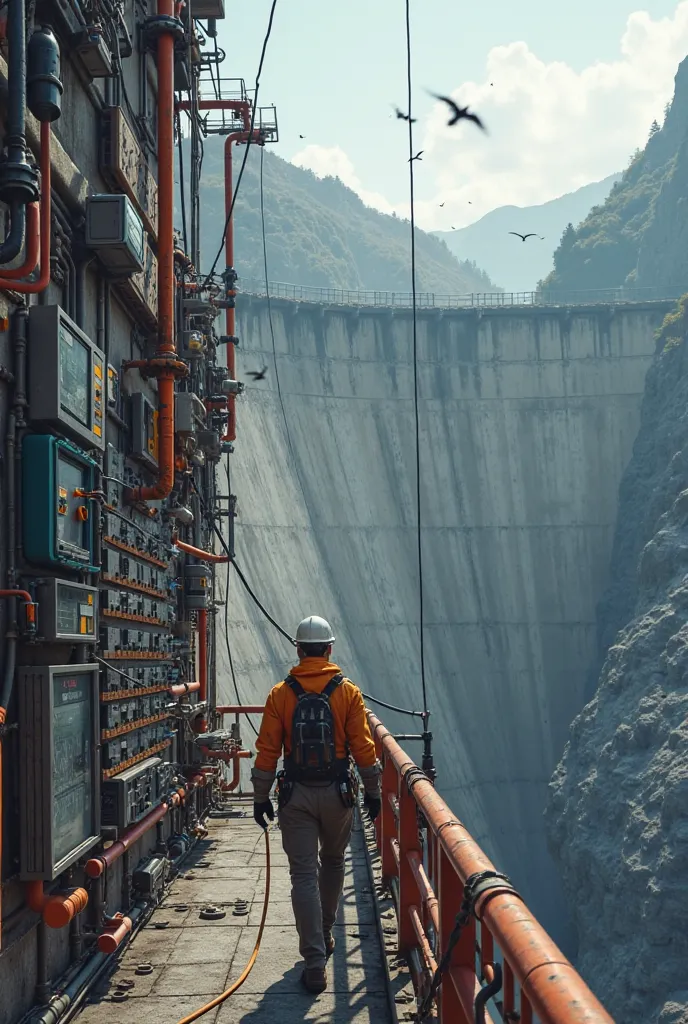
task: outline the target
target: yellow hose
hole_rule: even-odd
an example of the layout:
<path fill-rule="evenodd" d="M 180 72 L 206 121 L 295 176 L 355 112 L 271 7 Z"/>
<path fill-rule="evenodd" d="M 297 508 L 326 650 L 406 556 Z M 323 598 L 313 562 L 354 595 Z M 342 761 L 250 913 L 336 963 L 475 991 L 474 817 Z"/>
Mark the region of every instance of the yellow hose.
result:
<path fill-rule="evenodd" d="M 239 989 L 249 975 L 256 961 L 259 952 L 269 904 L 271 871 L 270 866 L 270 849 L 268 832 L 266 828 L 265 833 L 266 865 L 266 883 L 262 915 L 254 948 L 250 958 L 244 970 L 240 976 L 226 991 L 178 1022 L 178 1024 L 190 1024 L 212 1009 L 220 1005 Z"/>

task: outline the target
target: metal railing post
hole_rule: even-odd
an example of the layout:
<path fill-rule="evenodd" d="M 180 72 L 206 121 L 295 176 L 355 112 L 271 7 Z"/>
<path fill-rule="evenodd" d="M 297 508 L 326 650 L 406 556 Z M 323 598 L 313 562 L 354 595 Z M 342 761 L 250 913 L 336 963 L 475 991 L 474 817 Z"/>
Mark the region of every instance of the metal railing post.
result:
<path fill-rule="evenodd" d="M 399 868 L 399 895 L 398 940 L 399 950 L 406 952 L 416 944 L 416 935 L 409 908 L 418 903 L 419 893 L 408 856 L 412 852 L 420 852 L 418 829 L 417 807 L 405 780 L 399 776 L 398 783 L 399 815 L 398 834 L 400 859 Z"/>
<path fill-rule="evenodd" d="M 397 827 L 393 809 L 389 798 L 397 795 L 398 779 L 395 766 L 391 758 L 385 756 L 382 777 L 382 791 L 381 795 L 382 803 L 380 816 L 381 824 L 381 864 L 383 879 L 387 880 L 397 876 L 396 863 L 393 852 L 392 841 L 397 835 Z"/>

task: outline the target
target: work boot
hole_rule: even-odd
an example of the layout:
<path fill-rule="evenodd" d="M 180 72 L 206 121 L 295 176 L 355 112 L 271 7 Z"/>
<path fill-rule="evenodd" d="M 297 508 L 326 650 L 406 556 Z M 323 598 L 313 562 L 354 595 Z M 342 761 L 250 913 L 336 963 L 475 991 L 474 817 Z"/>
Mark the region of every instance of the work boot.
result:
<path fill-rule="evenodd" d="M 326 955 L 328 959 L 332 956 L 334 951 L 335 945 L 335 940 L 333 936 L 330 932 L 324 932 L 324 936 Z"/>
<path fill-rule="evenodd" d="M 323 992 L 327 986 L 327 973 L 325 967 L 305 967 L 302 973 L 301 978 L 302 983 L 309 992 L 316 994 Z"/>

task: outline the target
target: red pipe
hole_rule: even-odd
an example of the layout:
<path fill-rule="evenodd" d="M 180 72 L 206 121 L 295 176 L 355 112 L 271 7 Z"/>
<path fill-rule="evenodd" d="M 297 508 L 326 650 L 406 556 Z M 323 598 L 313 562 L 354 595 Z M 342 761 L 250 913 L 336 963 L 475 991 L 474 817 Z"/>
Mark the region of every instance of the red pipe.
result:
<path fill-rule="evenodd" d="M 27 591 L 16 589 L 6 589 L 0 590 L 0 598 L 14 598 L 18 597 L 23 599 L 27 603 L 33 603 L 33 598 Z"/>
<path fill-rule="evenodd" d="M 199 100 L 197 103 L 197 109 L 204 110 L 234 110 L 241 113 L 245 128 L 246 130 L 250 125 L 250 104 L 246 101 L 217 99 L 213 100 Z M 176 110 L 181 111 L 187 111 L 191 109 L 191 103 L 187 100 L 182 100 L 176 104 Z"/>
<path fill-rule="evenodd" d="M 220 555 L 197 548 L 178 539 L 173 541 L 180 550 L 201 560 L 214 563 L 226 563 L 230 561 L 228 555 Z"/>
<path fill-rule="evenodd" d="M 206 609 L 200 609 L 198 613 L 197 625 L 198 645 L 199 695 L 199 700 L 204 703 L 208 698 L 208 652 L 207 647 L 208 613 Z M 200 725 L 199 732 L 205 732 L 207 729 L 207 724 L 204 719 Z"/>
<path fill-rule="evenodd" d="M 132 920 L 128 917 L 118 914 L 113 919 L 111 923 L 106 929 L 98 938 L 97 943 L 99 951 L 107 954 L 114 953 L 118 948 L 124 939 L 131 933 L 133 926 Z"/>
<path fill-rule="evenodd" d="M 240 778 L 240 763 L 242 758 L 251 756 L 251 751 L 237 751 L 232 760 L 232 778 L 231 782 L 222 784 L 221 787 L 222 792 L 230 792 L 235 790 L 239 784 Z"/>
<path fill-rule="evenodd" d="M 232 147 L 235 142 L 247 142 L 251 137 L 248 130 L 228 134 L 224 148 L 225 199 L 225 217 L 228 218 L 225 239 L 225 266 L 234 268 L 234 244 L 233 225 L 234 217 L 229 217 L 233 198 Z M 231 442 L 236 439 L 236 395 L 229 395 L 227 400 L 228 418 L 223 440 Z M 227 346 L 227 364 L 231 379 L 236 380 L 235 345 L 231 342 Z M 236 326 L 235 307 L 226 309 L 226 333 L 230 338 L 235 336 Z M 254 130 L 253 141 L 260 143 L 261 132 Z M 235 296 L 236 292 L 232 289 L 229 294 Z"/>
<path fill-rule="evenodd" d="M 50 282 L 50 272 L 51 218 L 52 214 L 51 201 L 51 128 L 49 122 L 40 122 L 40 162 L 41 184 L 40 221 L 40 274 L 36 281 L 17 281 L 12 278 L 12 271 L 7 271 L 5 276 L 0 276 L 0 289 L 13 291 L 24 294 L 36 294 L 45 290 Z M 27 248 L 34 243 L 27 242 Z"/>
<path fill-rule="evenodd" d="M 5 278 L 18 279 L 30 274 L 35 270 L 39 254 L 40 230 L 40 203 L 30 203 L 27 207 L 26 238 L 25 258 L 24 262 L 20 267 L 9 269 L 3 269 L 2 273 Z"/>
<path fill-rule="evenodd" d="M 428 879 L 420 854 L 416 851 L 409 851 L 407 857 L 417 885 L 424 909 L 434 927 L 436 934 L 440 935 L 439 908 L 438 901 Z"/>
<path fill-rule="evenodd" d="M 176 792 L 171 795 L 169 801 L 160 805 L 124 833 L 122 837 L 105 850 L 98 856 L 90 859 L 86 862 L 85 869 L 87 875 L 92 878 L 100 877 L 104 871 L 123 855 L 125 851 L 141 838 L 155 825 L 165 817 L 170 807 L 178 806 L 181 801 L 180 794 Z"/>

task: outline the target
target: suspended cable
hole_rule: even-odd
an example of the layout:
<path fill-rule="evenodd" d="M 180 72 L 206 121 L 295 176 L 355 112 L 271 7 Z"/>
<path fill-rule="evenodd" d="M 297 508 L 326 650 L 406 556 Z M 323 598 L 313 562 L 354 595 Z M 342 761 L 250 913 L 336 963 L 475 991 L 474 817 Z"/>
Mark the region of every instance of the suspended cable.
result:
<path fill-rule="evenodd" d="M 210 270 L 203 283 L 203 288 L 207 287 L 213 275 L 225 245 L 226 235 L 232 216 L 246 164 L 250 147 L 254 140 L 253 136 L 258 105 L 258 96 L 261 76 L 268 43 L 271 33 L 277 0 L 273 0 L 270 12 L 268 25 L 261 52 L 258 69 L 255 81 L 251 120 L 246 146 L 241 166 L 233 192 L 231 203 L 225 221 L 220 245 Z"/>
<path fill-rule="evenodd" d="M 263 254 L 266 299 L 272 347 L 276 387 L 285 428 L 287 442 L 296 474 L 299 481 L 304 499 L 306 501 L 297 466 L 282 393 L 277 362 L 276 343 L 272 312 L 269 282 L 266 236 L 264 197 L 264 177 L 263 173 L 264 161 L 264 147 L 261 147 L 259 185 L 260 183 L 260 204 Z"/>
<path fill-rule="evenodd" d="M 362 696 L 368 701 L 392 711 L 410 716 L 422 718 L 425 717 L 424 712 L 407 709 L 396 706 L 378 699 L 366 693 L 362 692 Z"/>
<path fill-rule="evenodd" d="M 426 684 L 424 635 L 424 607 L 421 502 L 420 455 L 419 383 L 418 374 L 416 267 L 414 180 L 414 158 L 412 100 L 412 61 L 410 7 L 410 0 L 405 0 L 407 67 L 408 114 L 409 175 L 410 193 L 412 322 L 415 436 L 416 464 L 417 555 L 419 579 L 419 623 L 420 645 L 420 669 L 423 705 L 424 711 L 428 709 Z"/>
<path fill-rule="evenodd" d="M 229 601 L 229 567 L 227 568 L 226 585 L 224 589 L 224 626 L 225 642 L 230 672 L 238 705 L 243 705 L 243 701 L 240 695 L 229 638 L 229 621 L 228 617 Z M 250 715 L 245 715 L 247 721 L 255 735 L 258 736 L 259 732 L 254 724 Z"/>

